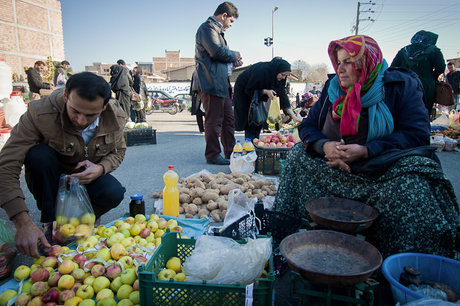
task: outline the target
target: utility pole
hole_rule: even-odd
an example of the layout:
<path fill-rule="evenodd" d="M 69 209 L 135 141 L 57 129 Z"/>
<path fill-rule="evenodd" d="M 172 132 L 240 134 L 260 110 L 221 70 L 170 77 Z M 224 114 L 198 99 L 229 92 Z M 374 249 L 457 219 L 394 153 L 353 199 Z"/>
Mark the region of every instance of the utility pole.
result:
<path fill-rule="evenodd" d="M 367 11 L 363 11 L 363 12 L 360 10 L 361 5 L 374 5 L 376 4 L 371 1 L 373 0 L 371 0 L 367 3 L 362 3 L 358 2 L 357 5 L 356 21 L 355 24 L 354 28 L 355 32 L 355 35 L 358 35 L 359 23 L 361 21 L 372 21 L 372 22 L 376 21 L 369 16 L 368 18 L 362 19 L 359 18 L 361 13 L 371 13 L 375 13 L 375 11 L 372 11 L 370 7 Z"/>
<path fill-rule="evenodd" d="M 272 59 L 274 56 L 274 42 L 273 44 L 274 40 L 274 14 L 276 10 L 277 12 L 278 8 L 276 5 L 272 11 L 272 37 L 271 35 L 272 43 Z"/>

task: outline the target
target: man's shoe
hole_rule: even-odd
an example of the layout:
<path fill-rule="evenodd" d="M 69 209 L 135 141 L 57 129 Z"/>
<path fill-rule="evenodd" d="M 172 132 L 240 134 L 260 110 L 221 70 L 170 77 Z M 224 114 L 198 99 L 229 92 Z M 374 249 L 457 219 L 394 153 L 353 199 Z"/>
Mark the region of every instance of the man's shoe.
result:
<path fill-rule="evenodd" d="M 222 165 L 230 165 L 230 160 L 228 159 L 226 159 L 221 156 L 218 157 L 218 158 L 211 160 L 207 160 L 208 165 L 209 164 Z"/>

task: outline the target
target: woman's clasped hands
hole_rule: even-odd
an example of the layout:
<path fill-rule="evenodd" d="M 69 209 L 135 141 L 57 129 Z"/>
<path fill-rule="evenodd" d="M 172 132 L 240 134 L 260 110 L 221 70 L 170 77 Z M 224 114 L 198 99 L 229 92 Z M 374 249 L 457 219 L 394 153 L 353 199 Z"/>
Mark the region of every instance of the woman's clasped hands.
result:
<path fill-rule="evenodd" d="M 323 147 L 325 158 L 329 161 L 325 162 L 331 167 L 336 168 L 338 167 L 350 173 L 350 168 L 349 164 L 357 160 L 362 159 L 366 159 L 368 156 L 368 152 L 367 147 L 362 145 L 356 144 L 345 144 L 343 140 L 339 142 L 333 141 L 326 142 Z"/>

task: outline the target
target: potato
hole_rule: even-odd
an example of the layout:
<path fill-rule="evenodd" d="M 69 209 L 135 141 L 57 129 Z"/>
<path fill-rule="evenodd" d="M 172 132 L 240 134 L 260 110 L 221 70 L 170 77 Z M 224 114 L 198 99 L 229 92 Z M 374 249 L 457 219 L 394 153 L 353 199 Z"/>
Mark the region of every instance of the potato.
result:
<path fill-rule="evenodd" d="M 265 185 L 265 180 L 260 179 L 255 181 L 253 182 L 255 183 L 253 183 L 256 189 L 258 189 Z"/>
<path fill-rule="evenodd" d="M 220 200 L 216 203 L 218 203 L 219 208 L 222 212 L 222 210 L 227 210 L 227 201 L 224 200 Z"/>
<path fill-rule="evenodd" d="M 225 219 L 225 215 L 226 217 L 227 210 L 225 209 L 226 210 L 222 210 L 220 216 L 223 222 Z"/>
<path fill-rule="evenodd" d="M 217 209 L 213 211 L 212 210 L 211 215 L 212 217 L 215 222 L 220 222 L 221 220 L 220 214 L 220 210 Z"/>
<path fill-rule="evenodd" d="M 256 196 L 258 200 L 261 200 L 266 196 L 262 193 L 261 193 L 254 194 L 255 198 Z"/>
<path fill-rule="evenodd" d="M 184 207 L 186 214 L 191 214 L 193 216 L 198 213 L 198 209 L 197 205 L 193 204 L 189 204 L 185 209 Z"/>
<path fill-rule="evenodd" d="M 193 215 L 186 213 L 185 216 L 185 218 L 194 218 L 194 215 Z"/>
<path fill-rule="evenodd" d="M 237 184 L 241 185 L 245 183 L 245 180 L 244 179 L 240 177 L 241 178 L 237 178 L 232 181 L 235 182 Z"/>
<path fill-rule="evenodd" d="M 220 187 L 219 192 L 219 193 L 224 195 L 229 193 L 232 190 L 239 187 L 232 183 L 231 184 L 227 184 Z"/>
<path fill-rule="evenodd" d="M 201 205 L 202 203 L 202 199 L 199 197 L 197 197 L 193 199 L 192 203 L 196 205 Z"/>
<path fill-rule="evenodd" d="M 196 187 L 192 189 L 191 190 L 191 195 L 193 199 L 197 198 L 198 197 L 202 197 L 205 190 L 205 189 L 200 187 Z"/>
<path fill-rule="evenodd" d="M 209 183 L 212 179 L 212 177 L 205 174 L 201 174 L 200 176 L 202 181 L 205 183 Z"/>
<path fill-rule="evenodd" d="M 206 187 L 202 181 L 196 177 L 192 177 L 187 179 L 187 184 L 191 187 L 199 187 L 205 189 Z"/>
<path fill-rule="evenodd" d="M 206 208 L 210 211 L 212 211 L 218 208 L 218 203 L 215 202 L 211 200 L 206 206 Z"/>
<path fill-rule="evenodd" d="M 204 203 L 208 203 L 210 200 L 215 201 L 218 199 L 218 193 L 213 191 L 207 190 L 205 190 L 204 194 L 203 192 L 202 201 Z"/>
<path fill-rule="evenodd" d="M 182 203 L 189 203 L 191 202 L 191 198 L 190 195 L 189 195 L 185 193 L 180 193 L 179 196 L 179 202 Z"/>
<path fill-rule="evenodd" d="M 188 188 L 182 187 L 177 188 L 179 189 L 179 193 L 182 194 L 189 194 L 190 196 L 190 189 Z"/>
<path fill-rule="evenodd" d="M 179 214 L 183 214 L 185 211 L 184 207 L 183 206 L 179 206 Z"/>
<path fill-rule="evenodd" d="M 198 214 L 198 218 L 200 219 L 204 217 L 209 217 L 210 211 L 205 208 L 203 208 L 199 210 Z"/>

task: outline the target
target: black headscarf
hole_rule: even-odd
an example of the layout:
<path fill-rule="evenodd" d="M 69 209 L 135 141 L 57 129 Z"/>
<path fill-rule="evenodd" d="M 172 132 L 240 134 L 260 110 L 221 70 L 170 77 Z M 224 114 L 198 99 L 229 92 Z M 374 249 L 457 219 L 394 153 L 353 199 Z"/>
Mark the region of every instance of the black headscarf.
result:
<path fill-rule="evenodd" d="M 438 37 L 438 35 L 434 33 L 427 31 L 422 30 L 418 32 L 411 38 L 411 44 L 405 47 L 407 54 L 410 59 L 414 58 L 424 53 L 427 48 L 431 46 L 436 44 Z"/>

